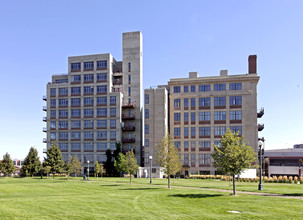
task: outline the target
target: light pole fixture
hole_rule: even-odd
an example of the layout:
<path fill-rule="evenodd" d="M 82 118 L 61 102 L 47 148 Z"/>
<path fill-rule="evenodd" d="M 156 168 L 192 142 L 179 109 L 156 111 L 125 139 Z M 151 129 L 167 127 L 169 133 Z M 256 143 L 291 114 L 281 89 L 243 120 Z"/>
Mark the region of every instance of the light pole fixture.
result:
<path fill-rule="evenodd" d="M 90 161 L 87 161 L 88 165 L 88 168 L 87 173 L 88 177 L 87 180 L 89 180 L 89 165 Z"/>
<path fill-rule="evenodd" d="M 262 152 L 263 154 L 262 149 L 264 138 L 261 139 L 259 139 L 258 144 L 259 147 L 258 152 L 259 159 L 260 173 L 260 180 L 258 188 L 258 190 L 263 190 L 262 177 L 262 156 L 263 158 Z"/>
<path fill-rule="evenodd" d="M 152 157 L 150 154 L 149 158 L 150 162 L 150 184 L 152 184 Z"/>

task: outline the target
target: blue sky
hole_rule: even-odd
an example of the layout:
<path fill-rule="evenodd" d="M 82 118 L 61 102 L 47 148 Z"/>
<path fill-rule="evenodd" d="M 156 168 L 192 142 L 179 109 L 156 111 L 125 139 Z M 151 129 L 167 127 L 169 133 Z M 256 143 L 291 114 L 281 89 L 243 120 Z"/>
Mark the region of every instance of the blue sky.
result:
<path fill-rule="evenodd" d="M 258 73 L 261 77 L 258 88 L 258 108 L 265 107 L 265 114 L 259 122 L 265 124 L 265 129 L 258 135 L 266 137 L 266 149 L 291 147 L 296 143 L 303 143 L 302 115 L 303 103 L 303 73 L 302 69 L 303 47 L 303 1 L 202 1 L 130 1 L 8 1 L 0 0 L 0 67 L 0 98 L 1 102 L 0 115 L 0 158 L 8 151 L 12 158 L 25 158 L 31 146 L 35 146 L 42 157 L 42 150 L 45 146 L 42 141 L 46 134 L 41 131 L 45 124 L 41 118 L 46 115 L 42 110 L 43 103 L 42 96 L 46 94 L 46 83 L 50 81 L 52 74 L 67 73 L 67 56 L 105 53 L 109 52 L 119 61 L 122 56 L 122 33 L 139 30 L 143 33 L 144 88 L 166 83 L 170 78 L 187 77 L 189 71 L 198 71 L 200 76 L 217 76 L 221 69 L 228 69 L 229 74 L 242 74 L 248 71 L 247 64 L 248 54 L 258 54 Z"/>

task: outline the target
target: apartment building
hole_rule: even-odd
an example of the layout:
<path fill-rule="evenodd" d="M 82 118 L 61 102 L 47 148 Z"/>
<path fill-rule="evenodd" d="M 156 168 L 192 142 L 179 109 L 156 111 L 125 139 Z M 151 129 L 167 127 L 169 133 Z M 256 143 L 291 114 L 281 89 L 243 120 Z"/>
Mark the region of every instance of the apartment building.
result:
<path fill-rule="evenodd" d="M 258 81 L 256 55 L 251 55 L 249 58 L 249 66 L 248 74 L 236 75 L 228 75 L 228 70 L 222 70 L 219 76 L 203 77 L 199 77 L 197 72 L 190 72 L 188 78 L 169 79 L 167 87 L 167 91 L 168 97 L 161 102 L 146 104 L 145 105 L 145 111 L 154 112 L 160 109 L 167 109 L 168 121 L 168 129 L 175 145 L 180 153 L 183 164 L 183 169 L 182 173 L 186 175 L 190 173 L 211 174 L 215 174 L 216 169 L 212 165 L 211 153 L 215 150 L 213 144 L 219 145 L 222 136 L 228 128 L 235 132 L 245 136 L 246 140 L 253 149 L 257 151 L 258 134 L 264 127 L 264 125 L 258 125 L 257 118 L 263 116 L 263 110 L 257 113 L 257 87 Z M 166 127 L 165 123 L 155 123 L 155 119 L 151 119 L 145 118 L 145 156 L 151 153 L 163 137 L 163 133 L 159 133 L 157 128 L 159 124 L 162 130 L 162 126 Z M 150 89 L 145 91 L 145 103 L 147 98 L 155 97 L 156 91 Z M 158 88 L 154 90 L 163 90 L 163 88 Z M 148 166 L 146 161 L 145 166 Z"/>
<path fill-rule="evenodd" d="M 76 155 L 85 166 L 96 161 L 103 163 L 106 159 L 105 151 L 108 149 L 116 150 L 116 142 L 121 142 L 123 151 L 127 151 L 133 149 L 139 164 L 141 164 L 142 144 L 142 70 L 142 36 L 141 32 L 131 32 L 127 33 L 123 33 L 123 56 L 122 61 L 116 61 L 110 53 L 102 54 L 78 56 L 68 57 L 68 74 L 52 75 L 52 82 L 47 83 L 46 94 L 43 98 L 46 102 L 46 106 L 42 107 L 47 116 L 42 119 L 46 122 L 46 127 L 42 130 L 46 133 L 46 137 L 43 141 L 49 148 L 54 140 L 58 144 L 64 159 L 66 161 L 72 156 Z"/>

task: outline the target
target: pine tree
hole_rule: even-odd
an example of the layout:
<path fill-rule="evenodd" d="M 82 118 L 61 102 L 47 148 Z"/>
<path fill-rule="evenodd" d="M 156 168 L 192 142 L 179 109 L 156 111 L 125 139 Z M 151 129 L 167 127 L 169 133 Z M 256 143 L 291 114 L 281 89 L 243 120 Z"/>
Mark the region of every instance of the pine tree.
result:
<path fill-rule="evenodd" d="M 15 172 L 16 169 L 14 165 L 12 160 L 11 159 L 9 154 L 7 152 L 3 157 L 3 159 L 0 163 L 0 169 L 2 173 L 6 176 L 10 175 Z"/>
<path fill-rule="evenodd" d="M 33 177 L 40 169 L 41 163 L 38 156 L 38 151 L 33 147 L 31 147 L 29 152 L 24 161 L 22 165 L 21 172 L 24 174 L 28 173 Z"/>
<path fill-rule="evenodd" d="M 48 157 L 44 158 L 44 162 L 43 166 L 50 166 L 51 168 L 50 172 L 53 174 L 53 179 L 56 173 L 61 173 L 63 170 L 64 166 L 64 162 L 62 159 L 62 155 L 60 150 L 58 146 L 54 141 L 52 145 L 48 150 L 47 148 L 47 156 Z"/>

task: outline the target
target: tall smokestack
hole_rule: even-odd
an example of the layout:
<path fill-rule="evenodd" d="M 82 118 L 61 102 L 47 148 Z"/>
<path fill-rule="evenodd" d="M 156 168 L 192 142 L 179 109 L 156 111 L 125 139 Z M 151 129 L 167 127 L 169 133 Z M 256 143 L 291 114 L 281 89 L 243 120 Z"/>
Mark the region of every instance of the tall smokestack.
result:
<path fill-rule="evenodd" d="M 257 55 L 249 55 L 248 60 L 248 68 L 249 74 L 257 74 Z"/>

